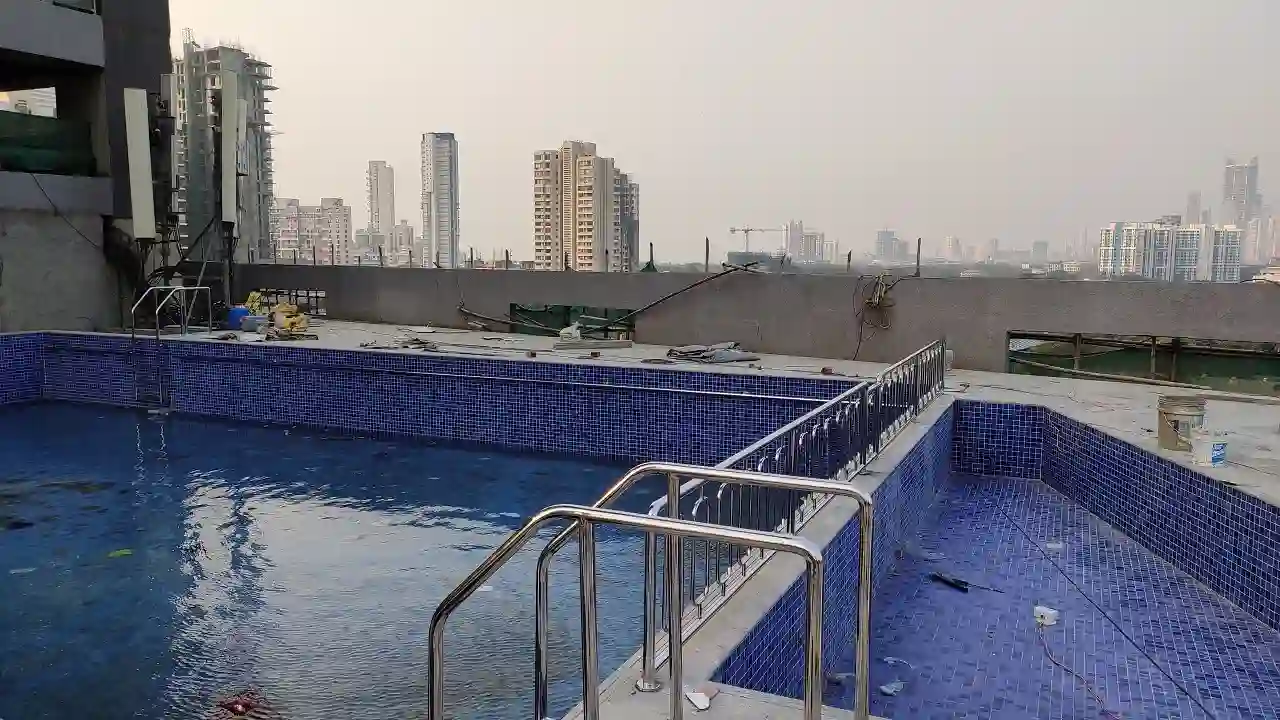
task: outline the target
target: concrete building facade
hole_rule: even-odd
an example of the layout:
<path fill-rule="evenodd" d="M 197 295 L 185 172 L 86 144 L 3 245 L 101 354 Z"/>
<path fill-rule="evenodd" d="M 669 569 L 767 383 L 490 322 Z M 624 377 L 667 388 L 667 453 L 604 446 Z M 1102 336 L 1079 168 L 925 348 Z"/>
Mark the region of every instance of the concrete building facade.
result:
<path fill-rule="evenodd" d="M 1101 230 L 1098 251 L 1099 274 L 1109 278 L 1138 277 L 1163 281 L 1179 281 L 1240 282 L 1244 231 L 1234 226 L 1181 225 L 1175 222 L 1112 223 Z"/>
<path fill-rule="evenodd" d="M 191 254 L 192 259 L 221 260 L 225 250 L 219 234 L 221 182 L 219 164 L 221 153 L 220 118 L 223 72 L 235 75 L 236 92 L 244 107 L 243 121 L 238 123 L 245 133 L 236 155 L 238 184 L 237 259 L 248 257 L 274 257 L 277 253 L 271 245 L 271 213 L 274 206 L 274 173 L 269 95 L 274 89 L 271 66 L 239 47 L 224 45 L 204 47 L 196 43 L 188 30 L 182 46 L 182 55 L 174 60 L 176 121 L 174 144 L 179 177 L 177 199 L 180 245 L 197 247 Z"/>
<path fill-rule="evenodd" d="M 617 169 L 614 159 L 599 155 L 595 143 L 568 140 L 557 150 L 546 150 L 533 154 L 533 227 L 535 268 L 543 270 L 560 270 L 630 272 L 639 269 L 639 185 L 627 174 Z"/>
<path fill-rule="evenodd" d="M 304 258 L 309 261 L 314 257 L 324 256 L 330 263 L 343 264 L 349 256 L 353 245 L 352 210 L 341 198 L 322 198 L 319 205 L 302 205 L 298 199 L 276 198 L 272 212 L 272 223 L 274 230 L 273 246 L 276 250 L 275 261 L 290 261 L 294 258 Z"/>
<path fill-rule="evenodd" d="M 0 92 L 48 99 L 52 88 L 53 115 L 0 112 L 0 277 L 0 332 L 36 329 L 101 329 L 122 324 L 142 267 L 132 235 L 132 216 L 124 124 L 124 88 L 160 93 L 162 77 L 170 68 L 168 2 L 160 0 L 102 3 L 89 1 L 5 0 L 0 5 Z"/>
<path fill-rule="evenodd" d="M 1241 228 L 1246 228 L 1251 220 L 1259 215 L 1261 207 L 1261 195 L 1258 184 L 1259 174 L 1258 158 L 1254 157 L 1247 163 L 1238 163 L 1232 159 L 1227 159 L 1224 171 L 1223 200 L 1222 214 L 1217 221 L 1224 226 L 1231 225 Z"/>
<path fill-rule="evenodd" d="M 423 133 L 421 141 L 421 175 L 422 251 L 434 262 L 445 268 L 459 267 L 462 263 L 460 247 L 460 212 L 459 151 L 457 139 L 452 132 Z"/>
<path fill-rule="evenodd" d="M 390 232 L 396 221 L 395 199 L 394 169 L 384 161 L 369 161 L 366 177 L 366 198 L 368 214 L 368 222 L 366 227 L 370 233 L 386 234 Z"/>

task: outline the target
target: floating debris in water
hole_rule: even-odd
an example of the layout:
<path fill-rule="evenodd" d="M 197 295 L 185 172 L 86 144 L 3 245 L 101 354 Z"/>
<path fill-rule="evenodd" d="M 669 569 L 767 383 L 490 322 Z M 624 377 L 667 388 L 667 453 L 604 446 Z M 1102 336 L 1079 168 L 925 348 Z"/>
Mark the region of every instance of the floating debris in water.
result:
<path fill-rule="evenodd" d="M 479 588 L 479 592 L 491 592 L 494 588 L 490 585 L 483 585 Z"/>
<path fill-rule="evenodd" d="M 1054 551 L 1059 551 L 1064 549 L 1064 543 L 1060 541 L 1052 541 L 1045 544 L 1046 549 Z"/>
<path fill-rule="evenodd" d="M 828 672 L 825 676 L 826 682 L 834 684 L 840 684 L 853 683 L 855 676 L 855 674 L 851 672 L 842 672 L 838 673 L 834 672 Z"/>
<path fill-rule="evenodd" d="M 110 552 L 107 555 L 108 558 L 118 558 L 127 557 L 133 555 L 133 550 L 126 548 L 122 549 L 118 549 Z"/>
<path fill-rule="evenodd" d="M 885 656 L 883 659 L 886 664 L 893 665 L 901 665 L 914 670 L 914 665 L 903 659 L 891 656 Z"/>
<path fill-rule="evenodd" d="M 17 530 L 29 528 L 34 526 L 34 523 L 25 520 L 17 519 L 5 521 L 4 526 L 5 530 Z"/>
<path fill-rule="evenodd" d="M 8 571 L 10 575 L 22 575 L 31 573 L 36 571 L 38 569 L 34 567 L 24 567 L 22 568 L 15 568 Z"/>
<path fill-rule="evenodd" d="M 901 692 L 905 687 L 905 683 L 902 681 L 896 681 L 879 687 L 879 691 L 883 694 L 889 696 L 895 696 Z"/>

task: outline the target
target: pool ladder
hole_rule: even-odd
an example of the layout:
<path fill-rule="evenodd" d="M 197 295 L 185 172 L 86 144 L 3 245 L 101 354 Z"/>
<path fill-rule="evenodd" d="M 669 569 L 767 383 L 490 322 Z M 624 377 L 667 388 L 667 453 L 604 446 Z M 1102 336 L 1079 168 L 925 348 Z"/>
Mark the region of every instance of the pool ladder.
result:
<path fill-rule="evenodd" d="M 678 518 L 683 478 L 791 491 L 815 497 L 841 496 L 853 499 L 859 505 L 859 584 L 853 642 L 855 649 L 855 718 L 869 719 L 869 651 L 871 596 L 872 501 L 869 494 L 844 482 L 665 463 L 645 463 L 629 470 L 592 507 L 559 505 L 543 509 L 514 532 L 436 608 L 430 623 L 429 720 L 448 720 L 444 712 L 444 629 L 449 616 L 548 523 L 567 519 L 569 525 L 544 548 L 537 569 L 534 719 L 548 718 L 547 634 L 549 627 L 549 562 L 554 553 L 575 537 L 578 542 L 582 658 L 583 720 L 600 719 L 595 543 L 594 526 L 609 525 L 642 530 L 646 535 L 641 679 L 636 688 L 644 693 L 662 688 L 655 669 L 657 622 L 656 537 L 664 536 L 664 581 L 668 627 L 668 678 L 671 720 L 683 720 L 684 710 L 682 667 L 683 591 L 683 538 L 692 538 L 741 546 L 763 552 L 783 552 L 802 556 L 808 569 L 806 581 L 803 720 L 821 720 L 823 694 L 822 639 L 823 623 L 823 559 L 821 550 L 807 540 L 785 533 L 745 529 Z M 656 476 L 666 478 L 670 517 L 622 512 L 606 508 L 641 479 Z"/>
<path fill-rule="evenodd" d="M 206 296 L 207 306 L 210 310 L 210 318 L 207 330 L 213 332 L 210 288 L 205 286 L 176 286 L 149 286 L 131 307 L 129 364 L 132 369 L 136 405 L 140 407 L 154 409 L 169 407 L 172 397 L 166 391 L 167 350 L 160 341 L 161 329 L 160 315 L 165 306 L 176 298 L 180 311 L 180 333 L 186 335 L 191 328 L 190 316 L 194 306 L 194 297 L 190 304 L 187 300 L 188 294 L 197 295 L 203 292 Z M 151 348 L 142 347 L 137 334 L 138 312 L 148 298 L 154 294 L 157 299 L 153 312 L 155 345 Z"/>

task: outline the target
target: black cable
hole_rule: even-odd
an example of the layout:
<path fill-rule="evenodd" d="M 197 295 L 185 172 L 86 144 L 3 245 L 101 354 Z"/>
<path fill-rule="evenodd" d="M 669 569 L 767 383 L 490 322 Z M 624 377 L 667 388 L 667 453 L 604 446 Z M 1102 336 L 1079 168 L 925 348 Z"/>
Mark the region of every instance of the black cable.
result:
<path fill-rule="evenodd" d="M 97 244 L 72 223 L 59 209 L 51 197 L 44 188 L 36 174 L 27 172 L 48 203 L 54 215 L 59 218 L 78 235 L 92 246 L 100 251 L 104 248 Z"/>
<path fill-rule="evenodd" d="M 1207 707 L 1166 669 L 1141 645 L 1077 583 L 1044 547 L 1005 510 L 997 505 L 995 508 L 1058 572 L 1105 620 L 1109 622 L 1120 635 L 1131 644 L 1168 680 L 1210 717 L 1214 717 L 1213 712 Z M 1103 704 L 1102 709 L 1104 713 L 1112 712 Z M 1048 652 L 1052 661 L 1052 653 Z M 1046 643 L 1045 650 L 1049 650 Z"/>
<path fill-rule="evenodd" d="M 660 304 L 685 292 L 729 274 L 754 268 L 759 263 L 753 262 L 740 266 L 734 266 L 714 275 L 702 279 L 690 285 L 669 294 L 621 317 L 603 325 L 581 328 L 580 332 L 584 334 L 595 332 L 605 331 L 612 327 L 639 315 Z"/>
<path fill-rule="evenodd" d="M 199 241 L 212 226 L 218 217 L 215 213 L 198 235 L 193 238 L 187 248 L 181 252 L 178 259 L 173 265 L 157 268 L 148 275 L 148 281 L 167 272 L 176 270 L 181 264 L 187 260 L 197 245 Z"/>

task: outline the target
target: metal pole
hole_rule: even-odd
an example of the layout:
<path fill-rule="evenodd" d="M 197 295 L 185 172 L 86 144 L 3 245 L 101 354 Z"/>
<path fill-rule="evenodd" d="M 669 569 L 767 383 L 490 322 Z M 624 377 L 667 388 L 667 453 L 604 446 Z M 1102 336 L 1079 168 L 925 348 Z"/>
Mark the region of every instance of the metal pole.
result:
<path fill-rule="evenodd" d="M 509 270 L 510 268 L 510 250 L 504 250 L 504 269 Z"/>
<path fill-rule="evenodd" d="M 579 522 L 579 539 L 581 599 L 581 650 L 583 665 L 584 720 L 599 720 L 599 674 L 597 654 L 598 643 L 596 575 L 594 524 L 585 520 Z"/>
<path fill-rule="evenodd" d="M 709 265 L 710 247 L 709 236 L 704 236 L 704 273 L 709 273 Z"/>
<path fill-rule="evenodd" d="M 669 651 L 668 655 L 670 702 L 670 720 L 683 720 L 682 667 L 682 632 L 681 567 L 682 539 L 676 534 L 667 534 L 665 538 L 665 564 Z M 669 478 L 669 497 L 674 493 L 678 515 L 679 480 L 677 475 L 671 474 Z"/>
<path fill-rule="evenodd" d="M 656 634 L 658 615 L 656 592 L 656 558 L 657 550 L 655 533 L 650 532 L 646 534 L 644 555 L 643 623 L 641 676 L 636 685 L 636 689 L 641 692 L 652 692 L 661 688 L 662 684 L 655 676 Z M 546 716 L 539 714 L 539 719 Z M 543 641 L 538 636 L 537 641 Z"/>
<path fill-rule="evenodd" d="M 805 720 L 821 720 L 823 701 L 822 643 L 824 611 L 823 592 L 824 573 L 822 562 L 809 563 L 806 586 L 807 591 L 806 618 L 804 709 Z M 858 692 L 865 692 L 868 680 L 869 666 L 859 661 L 854 665 Z M 855 697 L 855 708 L 862 708 L 855 712 L 856 720 L 867 720 L 867 716 L 857 713 L 866 711 L 865 696 Z M 862 639 L 870 634 L 864 630 L 859 636 L 858 651 L 862 650 Z M 870 552 L 869 545 L 863 551 Z M 862 513 L 867 514 L 864 507 Z"/>
<path fill-rule="evenodd" d="M 855 720 L 869 720 L 870 654 L 872 591 L 872 563 L 861 560 L 872 557 L 873 547 L 873 507 L 869 504 L 863 504 L 859 511 L 860 551 L 857 621 L 855 628 L 855 696 L 854 700 Z M 819 605 L 818 620 L 818 637 L 821 638 L 821 616 L 822 582 L 820 565 L 810 565 L 810 583 L 816 573 L 819 577 L 816 595 L 810 587 L 810 598 L 818 598 Z M 820 720 L 821 693 L 819 689 L 817 698 L 818 712 L 810 716 L 811 720 Z M 817 654 L 819 665 L 817 672 L 821 673 L 821 650 Z"/>

